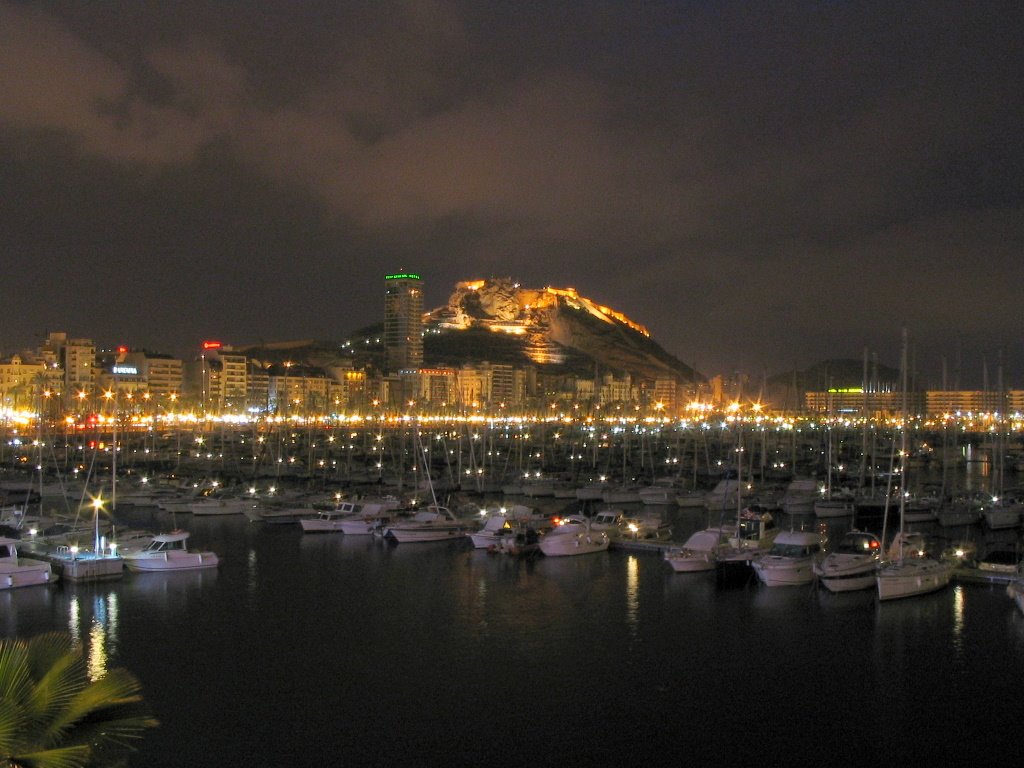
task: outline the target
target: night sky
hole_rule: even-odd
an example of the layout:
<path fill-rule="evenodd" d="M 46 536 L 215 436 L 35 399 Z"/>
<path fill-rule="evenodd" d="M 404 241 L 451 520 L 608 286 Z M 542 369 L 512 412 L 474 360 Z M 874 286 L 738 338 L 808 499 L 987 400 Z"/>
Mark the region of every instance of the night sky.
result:
<path fill-rule="evenodd" d="M 667 350 L 704 373 L 780 373 L 836 356 L 860 359 L 865 348 L 896 365 L 902 325 L 908 327 L 916 368 L 936 382 L 945 356 L 950 385 L 980 386 L 984 363 L 994 385 L 1001 357 L 1006 384 L 1024 388 L 1024 108 L 1024 2 L 516 2 L 227 0 L 0 2 L 0 354 L 39 344 L 48 329 L 182 355 L 209 337 L 236 344 L 309 338 L 335 339 L 382 318 L 384 274 L 404 267 L 425 277 L 427 307 L 443 304 L 457 280 L 506 275 L 529 287 L 569 286 L 644 323 Z"/>

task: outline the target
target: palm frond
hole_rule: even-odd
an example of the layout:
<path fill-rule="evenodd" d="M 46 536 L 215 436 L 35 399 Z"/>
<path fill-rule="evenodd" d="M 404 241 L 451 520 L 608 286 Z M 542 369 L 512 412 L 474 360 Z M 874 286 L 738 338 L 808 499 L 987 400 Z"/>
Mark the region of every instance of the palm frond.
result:
<path fill-rule="evenodd" d="M 30 667 L 28 647 L 25 641 L 14 639 L 5 639 L 0 642 L 0 699 L 21 700 L 31 688 L 32 681 L 29 671 Z"/>
<path fill-rule="evenodd" d="M 34 751 L 16 755 L 12 755 L 9 759 L 10 764 L 24 768 L 84 768 L 90 764 L 92 756 L 92 749 L 86 745 L 75 745 Z"/>
<path fill-rule="evenodd" d="M 12 699 L 0 698 L 0 755 L 9 755 L 17 750 L 26 729 L 23 709 Z"/>

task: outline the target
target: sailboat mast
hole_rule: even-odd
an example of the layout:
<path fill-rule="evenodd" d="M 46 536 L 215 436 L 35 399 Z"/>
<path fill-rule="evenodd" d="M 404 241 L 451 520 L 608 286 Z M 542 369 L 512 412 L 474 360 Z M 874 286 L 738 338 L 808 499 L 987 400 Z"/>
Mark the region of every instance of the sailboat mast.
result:
<path fill-rule="evenodd" d="M 902 330 L 901 370 L 901 421 L 900 426 L 901 430 L 900 445 L 900 499 L 899 503 L 900 525 L 900 538 L 899 561 L 903 562 L 905 504 L 907 483 L 906 478 L 906 469 L 908 405 L 907 342 L 907 330 L 904 326 Z"/>

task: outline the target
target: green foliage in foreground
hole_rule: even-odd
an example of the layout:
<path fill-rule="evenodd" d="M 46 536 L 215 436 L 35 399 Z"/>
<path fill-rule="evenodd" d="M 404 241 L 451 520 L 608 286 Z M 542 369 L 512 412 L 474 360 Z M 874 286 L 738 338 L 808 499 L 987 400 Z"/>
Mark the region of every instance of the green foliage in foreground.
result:
<path fill-rule="evenodd" d="M 157 725 L 144 705 L 137 679 L 124 669 L 111 669 L 98 680 L 90 680 L 83 654 L 69 634 L 47 633 L 27 640 L 7 639 L 0 641 L 0 768 L 77 768 L 118 765 L 131 748 L 131 740 L 139 738 L 144 730 Z"/>

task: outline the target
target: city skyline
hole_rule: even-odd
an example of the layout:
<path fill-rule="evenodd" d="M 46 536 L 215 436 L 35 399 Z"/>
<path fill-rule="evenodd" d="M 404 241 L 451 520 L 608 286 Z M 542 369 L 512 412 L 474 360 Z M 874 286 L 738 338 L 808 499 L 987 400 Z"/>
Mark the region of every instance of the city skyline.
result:
<path fill-rule="evenodd" d="M 6 289 L 0 351 L 10 355 L 55 330 L 179 354 L 212 336 L 240 344 L 303 338 L 334 340 L 381 319 L 380 275 L 407 266 L 424 277 L 424 308 L 436 307 L 459 280 L 507 275 L 528 285 L 570 286 L 642 323 L 668 352 L 704 373 L 779 373 L 833 358 L 860 358 L 865 348 L 895 366 L 902 327 L 908 327 L 916 368 L 938 383 L 943 358 L 962 386 L 980 386 L 984 364 L 992 384 L 1001 358 L 1007 383 L 1022 380 L 1024 353 L 1017 303 L 1023 230 L 1020 127 L 1024 100 L 1015 81 L 1024 59 L 1020 35 L 1024 12 L 1017 4 L 800 2 L 779 6 L 697 2 L 638 7 L 633 3 L 537 5 L 527 9 L 493 3 L 247 4 L 245 15 L 226 4 L 188 1 L 166 7 L 0 1 L 0 241 Z"/>

